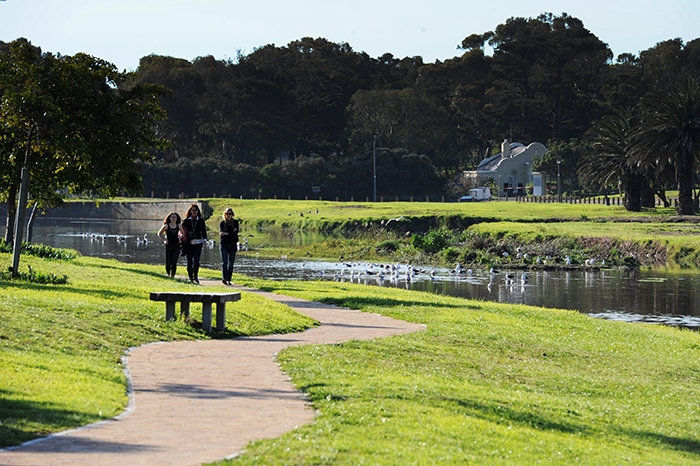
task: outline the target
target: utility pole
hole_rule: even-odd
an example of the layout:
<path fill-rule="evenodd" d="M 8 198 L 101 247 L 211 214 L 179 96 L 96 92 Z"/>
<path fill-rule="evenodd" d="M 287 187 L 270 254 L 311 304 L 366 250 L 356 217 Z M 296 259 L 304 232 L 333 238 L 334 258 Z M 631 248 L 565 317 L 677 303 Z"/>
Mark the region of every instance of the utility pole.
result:
<path fill-rule="evenodd" d="M 377 187 L 376 183 L 377 179 L 376 170 L 376 141 L 377 135 L 375 134 L 373 138 L 373 200 L 376 204 L 377 200 Z"/>
<path fill-rule="evenodd" d="M 560 174 L 560 168 L 561 160 L 557 158 L 557 186 L 558 202 L 561 203 L 561 193 Z"/>

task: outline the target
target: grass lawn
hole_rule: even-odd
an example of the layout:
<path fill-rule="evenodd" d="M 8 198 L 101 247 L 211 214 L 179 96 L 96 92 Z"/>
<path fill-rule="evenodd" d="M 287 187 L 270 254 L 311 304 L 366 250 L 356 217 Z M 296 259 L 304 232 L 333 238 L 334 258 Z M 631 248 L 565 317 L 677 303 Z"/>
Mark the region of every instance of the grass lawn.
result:
<path fill-rule="evenodd" d="M 427 331 L 375 341 L 292 348 L 280 353 L 279 362 L 300 389 L 308 392 L 319 419 L 277 439 L 254 442 L 240 458 L 220 464 L 341 464 L 634 464 L 700 464 L 700 334 L 661 326 L 601 321 L 570 311 L 472 301 L 405 290 L 323 282 L 295 282 L 273 283 L 249 279 L 247 284 L 282 293 L 342 305 L 427 324 Z"/>
<path fill-rule="evenodd" d="M 607 238 L 617 238 L 622 240 L 640 242 L 657 241 L 665 243 L 673 248 L 677 248 L 682 246 L 700 248 L 700 224 L 677 223 L 635 222 L 579 222 L 539 223 L 496 222 L 482 223 L 470 227 L 470 231 L 505 237 L 516 235 L 520 237 L 533 239 L 538 236 L 543 238 L 548 236 L 555 237 L 563 236 L 574 237 Z"/>
<path fill-rule="evenodd" d="M 82 257 L 72 260 L 48 260 L 22 255 L 21 269 L 69 276 L 67 285 L 46 285 L 0 280 L 0 447 L 15 445 L 37 437 L 112 417 L 121 412 L 126 406 L 126 382 L 120 360 L 127 348 L 151 342 L 191 339 L 225 338 L 230 336 L 294 332 L 314 325 L 314 321 L 274 302 L 253 294 L 243 293 L 241 301 L 227 312 L 227 333 L 211 336 L 182 321 L 165 323 L 165 303 L 149 301 L 150 291 L 192 290 L 194 286 L 164 277 L 161 267 L 138 265 Z M 0 270 L 6 270 L 12 259 L 10 254 L 0 254 Z M 201 306 L 192 306 L 192 317 L 201 323 Z M 202 271 L 202 276 L 219 277 L 216 271 Z"/>
<path fill-rule="evenodd" d="M 224 209 L 229 206 L 233 208 L 237 216 L 247 226 L 263 225 L 281 227 L 321 229 L 328 223 L 334 224 L 350 221 L 372 221 L 400 217 L 457 216 L 494 221 L 528 222 L 555 218 L 562 219 L 580 219 L 582 215 L 590 219 L 613 217 L 631 218 L 643 216 L 663 217 L 675 215 L 675 210 L 659 208 L 641 213 L 628 212 L 621 206 L 609 206 L 593 204 L 537 203 L 505 202 L 447 203 L 437 202 L 387 202 L 383 203 L 318 201 L 258 200 L 223 199 L 206 199 L 214 212 L 213 216 L 218 222 Z"/>

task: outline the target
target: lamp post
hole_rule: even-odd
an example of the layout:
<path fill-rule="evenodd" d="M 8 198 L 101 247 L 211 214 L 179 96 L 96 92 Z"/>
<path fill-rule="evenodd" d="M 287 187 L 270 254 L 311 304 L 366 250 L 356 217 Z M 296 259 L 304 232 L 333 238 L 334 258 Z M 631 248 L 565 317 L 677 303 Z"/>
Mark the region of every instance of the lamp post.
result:
<path fill-rule="evenodd" d="M 560 168 L 561 160 L 557 158 L 557 186 L 558 202 L 561 202 L 561 193 L 560 174 Z"/>
<path fill-rule="evenodd" d="M 376 182 L 377 178 L 376 171 L 376 141 L 377 135 L 375 134 L 373 138 L 373 199 L 376 204 L 377 200 L 377 189 Z"/>
<path fill-rule="evenodd" d="M 531 162 L 524 162 L 525 166 L 526 164 L 527 180 L 525 186 L 525 194 L 527 197 L 527 188 L 529 184 L 531 181 L 532 175 L 531 166 Z"/>

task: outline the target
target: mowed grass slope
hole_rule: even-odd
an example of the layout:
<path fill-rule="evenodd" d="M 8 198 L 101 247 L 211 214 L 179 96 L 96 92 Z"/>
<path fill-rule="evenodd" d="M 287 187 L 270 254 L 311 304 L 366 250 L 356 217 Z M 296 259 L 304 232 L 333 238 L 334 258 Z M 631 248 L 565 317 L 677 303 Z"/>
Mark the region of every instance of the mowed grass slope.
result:
<path fill-rule="evenodd" d="M 287 349 L 278 356 L 283 368 L 298 387 L 308 393 L 319 416 L 316 421 L 279 438 L 252 443 L 241 457 L 221 464 L 339 465 L 360 464 L 616 464 L 700 464 L 700 335 L 695 332 L 659 326 L 598 320 L 570 311 L 481 302 L 404 290 L 327 282 L 294 282 L 276 283 L 248 280 L 246 284 L 285 294 L 332 303 L 426 324 L 427 331 L 380 340 Z"/>
<path fill-rule="evenodd" d="M 551 219 L 580 219 L 582 215 L 590 219 L 610 217 L 633 218 L 641 215 L 659 217 L 675 215 L 673 209 L 665 209 L 661 208 L 642 213 L 627 212 L 622 206 L 609 206 L 597 204 L 535 203 L 507 202 L 472 202 L 468 203 L 440 202 L 356 202 L 222 199 L 206 199 L 208 205 L 213 209 L 213 217 L 218 222 L 224 209 L 230 205 L 247 226 L 266 225 L 279 227 L 316 228 L 329 222 L 334 223 L 348 221 L 372 221 L 407 216 L 411 217 L 442 216 L 461 216 L 492 221 L 502 221 L 527 222 Z"/>
<path fill-rule="evenodd" d="M 129 264 L 81 257 L 69 261 L 44 260 L 22 255 L 20 268 L 25 271 L 29 265 L 36 272 L 68 276 L 68 285 L 43 285 L 11 281 L 0 281 L 0 439 L 0 447 L 10 446 L 50 433 L 83 425 L 118 414 L 127 406 L 126 381 L 120 361 L 125 349 L 151 342 L 213 338 L 183 321 L 165 323 L 165 303 L 149 301 L 150 291 L 202 290 L 191 285 L 164 277 L 161 267 Z M 315 325 L 314 321 L 274 302 L 253 294 L 243 293 L 242 300 L 227 311 L 227 333 L 212 335 L 216 338 L 246 335 L 296 332 Z M 10 254 L 0 254 L 0 268 L 5 271 L 11 262 Z M 193 305 L 192 317 L 201 323 L 201 306 Z M 215 271 L 207 271 L 211 276 L 219 276 Z"/>

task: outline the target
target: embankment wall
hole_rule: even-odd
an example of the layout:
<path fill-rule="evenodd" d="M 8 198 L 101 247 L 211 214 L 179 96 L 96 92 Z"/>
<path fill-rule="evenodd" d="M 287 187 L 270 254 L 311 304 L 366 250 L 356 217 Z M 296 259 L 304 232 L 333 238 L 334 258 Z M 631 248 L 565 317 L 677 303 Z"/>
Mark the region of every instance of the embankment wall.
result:
<path fill-rule="evenodd" d="M 183 217 L 190 206 L 194 203 L 202 205 L 202 201 L 191 200 L 170 200 L 122 202 L 112 201 L 103 202 L 85 201 L 73 201 L 64 203 L 61 207 L 48 209 L 40 216 L 44 218 L 103 219 L 126 220 L 163 220 L 168 213 L 175 211 Z M 0 205 L 0 225 L 5 226 L 7 213 L 6 205 Z M 29 217 L 30 211 L 26 212 Z"/>

